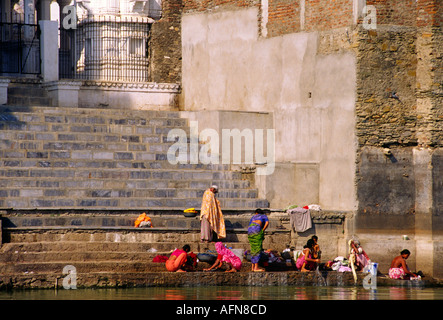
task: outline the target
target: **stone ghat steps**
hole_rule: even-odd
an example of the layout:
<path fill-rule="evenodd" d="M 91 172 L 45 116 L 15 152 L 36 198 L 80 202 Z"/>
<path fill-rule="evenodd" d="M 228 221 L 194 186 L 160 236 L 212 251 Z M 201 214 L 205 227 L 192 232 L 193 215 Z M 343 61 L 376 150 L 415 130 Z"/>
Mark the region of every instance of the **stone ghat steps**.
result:
<path fill-rule="evenodd" d="M 166 251 L 149 252 L 148 250 L 144 251 L 138 251 L 134 250 L 122 251 L 114 250 L 110 251 L 100 250 L 71 250 L 58 251 L 54 248 L 48 248 L 49 251 L 32 251 L 32 247 L 24 247 L 27 249 L 20 251 L 21 250 L 5 251 L 0 253 L 0 265 L 8 264 L 31 263 L 43 263 L 60 261 L 71 262 L 77 261 L 88 262 L 110 262 L 114 261 L 137 262 L 152 262 L 155 256 L 169 256 L 172 250 Z M 244 251 L 249 249 L 249 245 L 243 244 L 242 243 L 241 248 L 238 246 L 233 247 Z M 202 253 L 209 252 L 202 247 Z M 197 254 L 199 250 L 195 251 L 194 249 L 193 252 Z M 96 248 L 97 246 L 90 246 Z M 194 245 L 192 248 L 196 249 Z"/>
<path fill-rule="evenodd" d="M 112 272 L 157 272 L 164 271 L 163 265 L 151 262 L 156 255 L 168 255 L 176 248 L 189 244 L 193 253 L 204 253 L 215 250 L 215 243 L 201 243 L 200 238 L 200 217 L 184 217 L 180 215 L 150 215 L 155 228 L 138 228 L 132 227 L 137 215 L 117 215 L 67 214 L 55 216 L 47 214 L 6 215 L 2 217 L 3 233 L 4 242 L 0 250 L 0 273 L 21 275 L 27 272 L 39 273 L 60 272 L 60 268 L 70 264 L 80 268 L 78 272 Z M 251 216 L 250 212 L 236 215 L 228 214 L 224 217 L 227 230 L 227 238 L 223 240 L 224 244 L 233 249 L 238 249 L 242 252 L 251 248 L 247 238 L 247 225 Z M 285 227 L 285 221 L 281 215 L 270 213 L 270 226 L 267 230 L 264 247 L 281 252 L 290 242 L 290 230 Z"/>
<path fill-rule="evenodd" d="M 167 287 L 171 288 L 182 287 L 205 286 L 299 286 L 362 286 L 367 273 L 357 273 L 357 281 L 355 285 L 352 272 L 340 272 L 332 271 L 319 273 L 315 272 L 303 272 L 290 270 L 285 272 L 277 271 L 268 271 L 264 273 L 251 272 L 246 268 L 245 273 L 242 268 L 241 272 L 234 273 L 220 272 L 189 272 L 185 273 L 165 272 L 133 272 L 117 273 L 113 272 L 103 273 L 77 273 L 76 278 L 77 289 L 88 288 L 123 288 L 146 287 Z M 66 274 L 57 273 L 28 274 L 19 275 L 0 275 L 0 290 L 15 289 L 63 289 L 63 281 Z M 441 281 L 433 279 L 419 281 L 401 280 L 392 280 L 385 276 L 377 276 L 377 286 L 408 287 L 421 287 L 442 286 Z M 161 290 L 158 295 L 164 299 L 184 299 L 173 292 L 168 293 Z"/>
<path fill-rule="evenodd" d="M 220 186 L 219 196 L 224 208 L 242 208 L 269 207 L 268 201 L 258 198 L 258 190 L 252 187 L 248 180 L 244 180 L 241 173 L 228 170 L 230 165 L 218 164 L 184 163 L 176 164 L 168 160 L 167 153 L 174 141 L 167 140 L 170 129 L 179 129 L 189 133 L 188 120 L 180 117 L 180 112 L 168 111 L 110 110 L 102 109 L 1 106 L 0 114 L 0 207 L 28 209 L 33 208 L 159 208 L 166 207 L 183 208 L 200 206 L 202 193 L 213 183 Z"/>
<path fill-rule="evenodd" d="M 169 148 L 176 141 L 167 141 L 168 134 L 171 129 L 179 129 L 189 131 L 187 119 L 181 118 L 179 112 L 155 111 L 131 111 L 125 112 L 118 110 L 46 108 L 32 108 L 16 111 L 16 107 L 2 107 L 0 111 L 0 140 L 5 148 L 9 147 L 14 150 L 30 150 L 26 153 L 27 158 L 39 158 L 66 159 L 70 155 L 75 155 L 69 159 L 89 160 L 88 158 L 98 160 L 119 160 L 123 163 L 127 160 L 152 161 L 167 160 L 166 153 Z M 13 158 L 14 154 L 8 153 L 7 155 Z M 22 155 L 17 151 L 17 156 Z M 88 157 L 88 152 L 93 156 Z"/>
<path fill-rule="evenodd" d="M 106 208 L 117 207 L 141 210 L 153 210 L 168 207 L 172 209 L 184 209 L 193 207 L 198 208 L 201 206 L 201 198 L 196 198 L 192 199 L 188 198 L 132 198 L 128 199 L 122 198 L 86 198 L 74 200 L 66 199 L 49 199 L 45 197 L 34 199 L 21 199 L 6 201 L 5 208 L 17 207 L 25 209 L 42 208 L 52 209 L 57 208 L 61 210 L 74 207 L 79 208 L 87 207 Z M 268 204 L 267 200 L 241 199 L 220 199 L 224 208 L 232 210 L 246 208 L 252 209 L 257 208 L 266 208 Z"/>
<path fill-rule="evenodd" d="M 116 239 L 118 232 L 129 233 L 130 237 L 138 235 L 142 236 L 158 233 L 200 231 L 200 219 L 198 213 L 191 217 L 185 217 L 182 210 L 175 210 L 164 209 L 156 211 L 145 211 L 152 221 L 152 228 L 135 228 L 134 223 L 141 212 L 113 210 L 76 210 L 72 213 L 55 210 L 33 210 L 29 212 L 5 211 L 1 217 L 3 228 L 12 234 L 19 230 L 17 234 L 25 235 L 27 230 L 36 234 L 40 232 L 43 237 L 58 233 L 57 237 L 78 237 L 83 241 L 104 240 L 116 242 L 122 242 Z M 255 210 L 242 209 L 233 211 L 223 211 L 224 220 L 227 231 L 245 231 Z M 284 232 L 288 231 L 284 225 L 289 219 L 287 214 L 279 212 L 268 213 L 269 229 L 280 229 Z M 51 230 L 53 233 L 44 233 Z M 26 241 L 36 241 L 30 239 Z"/>
<path fill-rule="evenodd" d="M 112 243 L 58 242 L 38 242 L 34 243 L 5 243 L 0 251 L 0 275 L 17 275 L 31 273 L 35 274 L 60 273 L 66 265 L 74 265 L 78 273 L 97 273 L 116 272 L 120 273 L 131 272 L 161 272 L 165 271 L 164 263 L 153 262 L 153 258 L 158 255 L 167 256 L 177 247 L 175 243 L 156 243 L 152 244 L 132 243 Z M 214 253 L 215 249 L 214 244 L 191 244 L 191 250 L 196 254 L 209 252 Z M 249 249 L 249 243 L 234 243 L 224 242 L 227 246 L 244 251 Z M 294 265 L 284 263 L 282 264 L 275 264 L 270 268 L 286 270 Z M 250 263 L 243 258 L 243 266 L 242 271 L 250 270 Z M 208 262 L 200 262 L 197 271 L 209 266 Z M 148 250 L 158 247 L 160 251 L 152 252 Z"/>
<path fill-rule="evenodd" d="M 148 252 L 109 251 L 54 251 L 56 250 L 48 251 L 28 252 L 27 250 L 21 251 L 16 250 L 11 252 L 2 252 L 0 256 L 0 263 L 12 263 L 16 264 L 21 263 L 46 263 L 50 261 L 119 261 L 144 262 L 152 261 L 155 255 L 169 255 L 171 252 L 160 252 L 155 254 Z"/>
<path fill-rule="evenodd" d="M 145 261 L 149 261 L 158 255 L 168 255 L 179 246 L 176 242 L 150 243 L 137 243 L 85 242 L 68 241 L 56 243 L 52 242 L 20 243 L 5 243 L 0 251 L 0 262 L 6 263 L 11 262 L 27 262 L 67 260 L 76 260 L 81 261 L 85 260 L 104 261 L 122 260 L 123 259 L 136 261 L 140 260 Z M 203 253 L 216 250 L 213 243 L 195 243 L 189 242 L 192 252 L 197 253 Z M 236 249 L 246 250 L 250 249 L 249 243 L 245 242 L 223 242 L 226 246 Z"/>
<path fill-rule="evenodd" d="M 63 270 L 66 266 L 71 265 L 76 268 L 77 273 L 124 273 L 139 272 L 143 273 L 150 272 L 162 272 L 166 271 L 164 263 L 152 261 L 156 255 L 169 256 L 171 252 L 159 252 L 155 253 L 139 252 L 88 252 L 55 252 L 43 252 L 1 253 L 0 264 L 0 275 L 46 274 L 61 274 Z M 268 270 L 289 270 L 294 269 L 294 262 L 282 262 L 273 264 L 268 266 Z M 251 263 L 243 258 L 241 271 L 249 271 L 251 268 Z M 201 271 L 211 265 L 207 262 L 199 261 L 196 270 Z M 200 253 L 193 250 L 195 254 Z"/>
<path fill-rule="evenodd" d="M 105 235 L 98 235 L 92 227 L 88 233 L 71 232 L 67 234 L 54 233 L 44 232 L 46 233 L 26 231 L 22 232 L 17 231 L 7 236 L 11 242 L 3 245 L 5 247 L 14 248 L 16 249 L 6 249 L 8 254 L 29 252 L 84 252 L 89 253 L 98 251 L 103 252 L 147 252 L 150 250 L 155 250 L 160 253 L 167 253 L 185 244 L 189 244 L 194 252 L 204 252 L 209 248 L 214 251 L 214 244 L 200 243 L 200 230 L 195 229 L 191 231 L 182 229 L 175 230 L 171 228 L 157 232 L 146 234 L 135 233 L 130 231 L 109 233 Z M 290 243 L 290 230 L 270 229 L 266 231 L 268 236 L 264 242 L 264 247 L 281 251 L 287 247 Z M 249 244 L 246 230 L 227 230 L 227 236 L 222 242 L 235 249 L 249 249 Z"/>
<path fill-rule="evenodd" d="M 58 117 L 53 119 L 47 118 L 50 122 L 83 123 L 89 123 L 93 124 L 98 123 L 107 123 L 99 119 L 115 119 L 115 121 L 120 120 L 115 124 L 134 124 L 134 120 L 138 120 L 141 121 L 152 118 L 173 119 L 180 119 L 180 113 L 176 111 L 150 110 L 118 109 L 94 108 L 71 108 L 40 106 L 35 107 L 27 105 L 2 105 L 0 108 L 0 113 L 8 113 L 16 115 L 17 117 L 21 115 L 25 117 L 45 116 Z M 20 120 L 24 120 L 29 118 L 17 118 Z M 91 118 L 91 116 L 95 116 L 98 118 Z"/>
<path fill-rule="evenodd" d="M 162 214 L 146 211 L 151 220 L 153 228 L 135 228 L 134 223 L 140 213 L 115 214 L 105 214 L 88 210 L 82 213 L 70 214 L 57 214 L 41 210 L 32 214 L 3 214 L 2 219 L 4 246 L 10 246 L 16 243 L 25 243 L 29 246 L 41 246 L 45 243 L 49 243 L 62 251 L 68 249 L 73 244 L 83 246 L 99 243 L 106 247 L 95 249 L 109 251 L 106 246 L 111 247 L 116 251 L 130 250 L 129 246 L 137 250 L 147 250 L 153 247 L 160 251 L 168 251 L 186 243 L 193 245 L 193 250 L 200 250 L 200 220 L 198 214 L 194 217 L 183 217 L 183 211 L 168 215 L 166 209 Z M 242 210 L 236 213 L 227 211 L 224 215 L 227 237 L 222 241 L 229 243 L 248 243 L 247 236 L 247 227 L 253 211 Z M 285 246 L 290 243 L 290 234 L 289 219 L 285 214 L 271 213 L 269 217 L 270 224 L 266 232 L 268 241 Z M 129 249 L 119 250 L 117 246 L 128 246 Z M 36 250 L 48 251 L 44 247 Z"/>
<path fill-rule="evenodd" d="M 131 273 L 138 272 L 142 273 L 153 272 L 166 272 L 165 263 L 148 261 L 131 261 L 129 262 L 125 260 L 117 261 L 82 261 L 68 260 L 64 261 L 61 260 L 57 261 L 33 263 L 24 263 L 6 264 L 0 265 L 0 274 L 3 275 L 26 274 L 63 274 L 63 269 L 67 266 L 75 266 L 77 273 L 83 273 L 87 274 L 94 273 Z M 202 261 L 198 266 L 197 270 L 201 271 L 211 265 Z M 242 271 L 251 270 L 250 263 L 246 262 L 242 265 Z"/>
<path fill-rule="evenodd" d="M 167 272 L 164 262 L 140 261 L 133 261 L 129 262 L 124 260 L 120 261 L 101 261 L 95 262 L 91 261 L 59 260 L 60 261 L 33 263 L 25 263 L 21 262 L 13 265 L 7 264 L 0 265 L 0 276 L 13 275 L 36 275 L 40 274 L 49 275 L 63 275 L 63 269 L 67 266 L 74 266 L 76 270 L 77 274 L 100 274 L 104 275 L 110 273 L 117 273 L 121 274 L 130 273 L 158 273 Z M 283 271 L 296 270 L 294 263 L 285 262 L 269 264 L 265 267 L 267 271 Z M 202 272 L 212 264 L 205 262 L 198 262 L 194 271 Z M 251 269 L 251 263 L 243 258 L 240 272 L 249 272 Z M 225 265 L 217 271 L 224 271 L 229 268 Z"/>

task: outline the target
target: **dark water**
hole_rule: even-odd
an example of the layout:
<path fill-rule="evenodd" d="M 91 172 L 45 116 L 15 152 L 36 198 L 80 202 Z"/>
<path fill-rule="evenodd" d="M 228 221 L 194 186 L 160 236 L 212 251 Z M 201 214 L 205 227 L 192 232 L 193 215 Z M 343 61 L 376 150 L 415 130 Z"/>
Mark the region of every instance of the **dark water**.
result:
<path fill-rule="evenodd" d="M 148 288 L 105 289 L 49 290 L 14 290 L 10 292 L 0 292 L 0 300 L 443 300 L 443 288 L 418 288 L 396 287 L 379 287 L 374 290 L 368 290 L 361 287 L 296 287 L 290 286 L 268 287 L 242 287 L 224 286 L 222 287 L 191 287 L 169 288 L 160 287 Z"/>

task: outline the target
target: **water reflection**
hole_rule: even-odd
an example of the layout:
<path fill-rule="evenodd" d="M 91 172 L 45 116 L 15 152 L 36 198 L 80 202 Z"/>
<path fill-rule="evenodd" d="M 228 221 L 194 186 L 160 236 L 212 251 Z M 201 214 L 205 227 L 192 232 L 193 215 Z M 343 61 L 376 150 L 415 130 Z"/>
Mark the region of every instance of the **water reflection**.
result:
<path fill-rule="evenodd" d="M 379 287 L 375 289 L 367 290 L 361 287 L 342 287 L 314 286 L 296 287 L 292 286 L 240 287 L 191 287 L 169 288 L 156 287 L 150 288 L 106 289 L 48 290 L 17 290 L 9 292 L 0 292 L 0 300 L 99 300 L 423 300 L 443 300 L 443 288 L 419 288 L 397 287 Z"/>

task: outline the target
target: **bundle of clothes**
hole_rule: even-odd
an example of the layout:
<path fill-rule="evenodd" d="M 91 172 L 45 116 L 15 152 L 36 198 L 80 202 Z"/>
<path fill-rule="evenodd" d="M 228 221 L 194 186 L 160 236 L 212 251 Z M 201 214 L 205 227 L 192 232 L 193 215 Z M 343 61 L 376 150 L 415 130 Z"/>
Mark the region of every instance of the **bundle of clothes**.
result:
<path fill-rule="evenodd" d="M 148 227 L 152 228 L 153 227 L 151 219 L 144 211 L 143 213 L 138 216 L 134 223 L 134 227 L 138 228 L 139 227 Z"/>
<path fill-rule="evenodd" d="M 327 261 L 329 262 L 325 263 L 322 269 L 325 270 L 329 270 L 341 272 L 352 272 L 352 270 L 350 266 L 350 262 L 347 258 L 340 256 L 331 261 Z"/>

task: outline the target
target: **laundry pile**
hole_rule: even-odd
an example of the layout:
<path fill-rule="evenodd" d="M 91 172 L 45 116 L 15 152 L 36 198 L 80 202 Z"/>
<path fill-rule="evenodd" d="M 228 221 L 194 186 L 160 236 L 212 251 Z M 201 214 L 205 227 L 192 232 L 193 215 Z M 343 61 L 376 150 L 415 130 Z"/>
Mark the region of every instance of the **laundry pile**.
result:
<path fill-rule="evenodd" d="M 340 256 L 331 261 L 333 262 L 331 264 L 329 261 L 331 270 L 341 272 L 352 272 L 352 270 L 350 266 L 350 262 L 347 258 Z"/>

